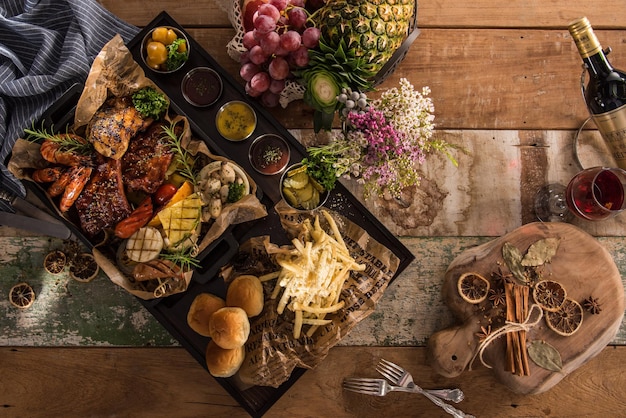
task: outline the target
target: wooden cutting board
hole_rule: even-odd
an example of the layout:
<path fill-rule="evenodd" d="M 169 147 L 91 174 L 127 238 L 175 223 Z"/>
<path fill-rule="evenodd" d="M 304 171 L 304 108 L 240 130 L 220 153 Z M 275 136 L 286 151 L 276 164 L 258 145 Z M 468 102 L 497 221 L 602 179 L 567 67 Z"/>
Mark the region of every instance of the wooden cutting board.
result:
<path fill-rule="evenodd" d="M 493 340 L 484 351 L 483 359 L 492 369 L 498 379 L 515 393 L 526 394 L 540 393 L 549 389 L 574 370 L 592 358 L 614 339 L 621 323 L 624 312 L 624 290 L 619 272 L 610 254 L 594 237 L 568 223 L 531 223 L 523 226 L 506 235 L 487 243 L 467 250 L 455 259 L 446 272 L 442 291 L 443 299 L 461 324 L 438 332 L 429 337 L 428 347 L 430 363 L 439 374 L 448 377 L 456 377 L 467 369 L 483 367 L 479 358 L 472 360 L 479 347 L 479 335 L 482 326 L 486 328 L 489 323 L 489 317 L 497 314 L 492 301 L 487 300 L 479 305 L 470 304 L 460 297 L 457 288 L 457 281 L 462 273 L 473 271 L 490 280 L 492 287 L 497 280 L 491 275 L 500 268 L 505 275 L 509 272 L 502 255 L 502 247 L 506 242 L 515 245 L 524 255 L 532 243 L 548 237 L 560 238 L 559 246 L 552 260 L 543 267 L 543 278 L 557 281 L 565 287 L 568 297 L 582 304 L 591 295 L 601 303 L 601 312 L 595 315 L 584 309 L 582 326 L 571 336 L 560 336 L 548 327 L 543 318 L 527 332 L 527 346 L 531 341 L 543 340 L 557 349 L 561 356 L 563 367 L 560 372 L 553 372 L 537 365 L 530 359 L 530 376 L 519 376 L 505 370 L 506 337 L 502 336 Z M 534 303 L 531 295 L 529 303 Z"/>

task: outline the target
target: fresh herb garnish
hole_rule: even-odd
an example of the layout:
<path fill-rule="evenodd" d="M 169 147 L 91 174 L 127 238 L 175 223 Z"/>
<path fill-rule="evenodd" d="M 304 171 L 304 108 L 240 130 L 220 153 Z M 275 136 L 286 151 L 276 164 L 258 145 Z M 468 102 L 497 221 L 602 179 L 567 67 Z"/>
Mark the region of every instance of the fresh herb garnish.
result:
<path fill-rule="evenodd" d="M 195 267 L 197 268 L 201 266 L 199 260 L 195 258 L 192 254 L 194 247 L 189 248 L 185 249 L 175 252 L 169 253 L 161 253 L 160 257 L 164 259 L 168 260 L 180 266 L 183 271 L 188 271 Z"/>
<path fill-rule="evenodd" d="M 169 105 L 169 102 L 165 95 L 159 92 L 155 89 L 151 87 L 145 87 L 133 93 L 132 98 L 133 104 L 138 112 L 145 118 L 151 118 L 158 119 L 167 109 Z"/>
<path fill-rule="evenodd" d="M 242 183 L 230 183 L 229 186 L 227 199 L 227 203 L 233 203 L 239 201 L 243 196 L 245 188 L 245 185 Z"/>
<path fill-rule="evenodd" d="M 307 149 L 308 157 L 302 160 L 302 162 L 307 168 L 307 173 L 328 191 L 334 189 L 337 179 L 337 170 L 335 165 L 337 162 L 337 156 L 327 148 L 323 147 L 310 147 Z"/>
<path fill-rule="evenodd" d="M 183 64 L 188 58 L 187 47 L 185 39 L 179 38 L 173 42 L 169 45 L 167 45 L 168 57 L 166 61 L 166 65 L 167 69 L 171 71 L 176 69 L 183 65 Z"/>
<path fill-rule="evenodd" d="M 91 143 L 83 139 L 77 135 L 71 134 L 67 131 L 64 133 L 59 133 L 55 134 L 45 129 L 42 124 L 42 129 L 34 129 L 34 125 L 32 129 L 25 129 L 24 132 L 28 135 L 27 140 L 33 142 L 37 142 L 43 140 L 47 140 L 59 144 L 61 150 L 67 152 L 72 152 L 84 155 L 88 155 L 94 152 L 93 146 Z"/>
<path fill-rule="evenodd" d="M 179 172 L 185 179 L 189 181 L 195 186 L 196 184 L 196 174 L 193 168 L 195 164 L 195 158 L 182 146 L 182 138 L 175 133 L 176 122 L 172 122 L 169 126 L 163 126 L 164 133 L 166 138 L 169 139 L 171 149 L 176 153 L 176 161 L 179 167 Z"/>

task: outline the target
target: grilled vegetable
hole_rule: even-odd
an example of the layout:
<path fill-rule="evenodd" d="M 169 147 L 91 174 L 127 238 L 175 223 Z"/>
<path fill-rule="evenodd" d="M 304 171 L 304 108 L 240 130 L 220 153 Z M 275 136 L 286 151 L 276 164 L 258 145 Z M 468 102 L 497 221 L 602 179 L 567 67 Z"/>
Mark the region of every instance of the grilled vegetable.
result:
<path fill-rule="evenodd" d="M 169 199 L 164 208 L 160 211 L 152 218 L 148 224 L 148 226 L 157 227 L 161 225 L 160 216 L 161 212 L 165 209 L 181 201 L 189 196 L 193 193 L 193 187 L 191 183 L 185 181 L 178 189 L 173 196 Z"/>
<path fill-rule="evenodd" d="M 191 237 L 197 237 L 197 229 L 200 224 L 202 205 L 202 201 L 197 193 L 194 193 L 184 199 L 164 209 L 158 214 L 166 237 L 165 243 L 167 248 L 180 248 L 181 245 L 186 246 L 185 241 Z"/>
<path fill-rule="evenodd" d="M 129 237 L 126 243 L 126 256 L 131 260 L 137 262 L 147 262 L 156 259 L 163 248 L 163 239 L 160 233 L 156 228 L 148 227 L 143 227 Z"/>

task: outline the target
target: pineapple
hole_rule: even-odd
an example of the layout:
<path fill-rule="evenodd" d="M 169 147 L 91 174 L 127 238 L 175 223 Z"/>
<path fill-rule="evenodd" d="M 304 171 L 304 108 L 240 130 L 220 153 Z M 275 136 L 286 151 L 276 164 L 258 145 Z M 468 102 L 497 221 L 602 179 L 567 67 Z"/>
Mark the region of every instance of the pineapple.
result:
<path fill-rule="evenodd" d="M 337 49 L 341 41 L 345 41 L 346 53 L 353 51 L 355 56 L 364 58 L 364 71 L 376 74 L 389 59 L 407 36 L 411 20 L 415 10 L 415 0 L 328 0 L 324 6 L 314 13 L 313 19 L 320 30 L 324 40 L 330 48 Z"/>
<path fill-rule="evenodd" d="M 198 234 L 198 228 L 200 224 L 202 205 L 202 201 L 200 197 L 197 193 L 193 193 L 182 200 L 170 206 L 165 208 L 158 214 L 165 234 L 165 246 L 170 249 L 184 249 L 194 244 Z"/>
<path fill-rule="evenodd" d="M 310 60 L 308 66 L 296 73 L 305 87 L 304 101 L 315 109 L 314 120 L 314 130 L 318 133 L 321 129 L 330 130 L 338 107 L 337 96 L 343 88 L 365 92 L 373 89 L 373 78 L 389 60 L 407 36 L 415 9 L 415 0 L 327 0 L 326 4 L 312 14 L 311 19 L 321 32 L 319 49 L 309 51 Z"/>

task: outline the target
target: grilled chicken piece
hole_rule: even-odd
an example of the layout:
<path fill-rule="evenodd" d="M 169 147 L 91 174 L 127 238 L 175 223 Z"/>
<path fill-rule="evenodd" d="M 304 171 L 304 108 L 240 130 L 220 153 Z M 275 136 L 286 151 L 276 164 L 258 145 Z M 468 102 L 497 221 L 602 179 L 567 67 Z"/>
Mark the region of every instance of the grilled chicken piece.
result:
<path fill-rule="evenodd" d="M 124 183 L 130 190 L 139 191 L 143 191 L 149 194 L 155 193 L 157 189 L 164 181 L 166 172 L 172 160 L 174 154 L 167 137 L 163 129 L 165 124 L 161 122 L 155 122 L 144 133 L 140 133 L 131 140 L 127 151 L 122 158 L 122 172 Z"/>
<path fill-rule="evenodd" d="M 130 215 L 132 210 L 124 192 L 121 171 L 121 160 L 106 158 L 101 158 L 101 162 L 97 166 L 94 173 L 78 198 L 75 204 L 79 217 L 82 230 L 89 236 L 94 236 L 104 229 L 113 226 Z"/>
<path fill-rule="evenodd" d="M 102 155 L 115 159 L 120 159 L 127 150 L 130 140 L 139 132 L 146 129 L 154 120 L 150 118 L 144 119 L 139 112 L 135 109 L 130 96 L 108 99 L 94 115 L 88 124 L 87 129 L 87 139 L 93 144 L 95 149 Z"/>

